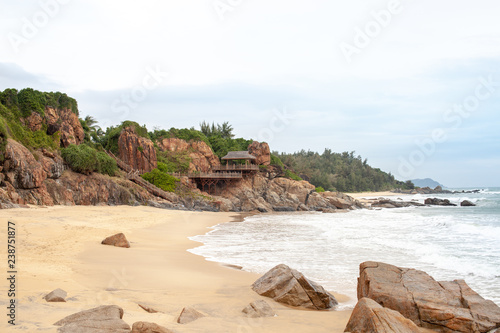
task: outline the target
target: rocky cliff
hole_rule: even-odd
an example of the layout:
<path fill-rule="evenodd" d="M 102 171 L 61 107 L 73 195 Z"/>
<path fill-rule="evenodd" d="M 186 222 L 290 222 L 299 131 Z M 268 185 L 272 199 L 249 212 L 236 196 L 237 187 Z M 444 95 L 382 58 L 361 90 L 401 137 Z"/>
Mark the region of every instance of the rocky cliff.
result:
<path fill-rule="evenodd" d="M 84 138 L 84 131 L 76 114 L 69 108 L 60 108 L 56 109 L 49 106 L 45 107 L 43 118 L 38 112 L 32 112 L 30 116 L 27 117 L 21 120 L 30 130 L 35 131 L 46 128 L 47 134 L 51 135 L 59 131 L 60 143 L 61 147 L 67 147 L 71 144 L 79 144 L 83 142 Z"/>
<path fill-rule="evenodd" d="M 194 171 L 206 172 L 210 171 L 213 167 L 221 165 L 218 157 L 213 152 L 211 148 L 203 141 L 192 141 L 188 142 L 184 140 L 176 138 L 167 138 L 157 141 L 157 143 L 161 151 L 177 153 L 185 153 L 190 157 L 189 172 L 196 172 Z"/>
<path fill-rule="evenodd" d="M 249 145 L 248 150 L 250 154 L 256 157 L 256 164 L 261 165 L 270 165 L 271 156 L 270 149 L 268 144 L 264 142 L 262 143 L 256 142 L 258 141 L 254 141 Z"/>
<path fill-rule="evenodd" d="M 138 170 L 142 173 L 151 171 L 157 167 L 157 161 L 156 150 L 153 143 L 150 139 L 138 136 L 134 127 L 130 126 L 123 129 L 118 139 L 119 158 L 135 170 Z"/>

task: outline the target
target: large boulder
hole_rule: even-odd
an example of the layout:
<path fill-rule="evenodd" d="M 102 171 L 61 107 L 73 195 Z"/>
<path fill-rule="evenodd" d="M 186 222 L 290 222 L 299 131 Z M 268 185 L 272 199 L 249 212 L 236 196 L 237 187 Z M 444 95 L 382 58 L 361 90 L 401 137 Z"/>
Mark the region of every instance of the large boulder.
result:
<path fill-rule="evenodd" d="M 150 139 L 142 137 L 137 134 L 134 126 L 130 126 L 123 129 L 118 139 L 119 158 L 135 170 L 139 170 L 140 173 L 149 172 L 157 167 L 157 161 L 156 150 L 153 143 Z"/>
<path fill-rule="evenodd" d="M 272 298 L 276 301 L 291 306 L 317 310 L 328 310 L 338 304 L 334 296 L 329 293 L 321 286 L 305 278 L 303 274 L 283 264 L 280 264 L 273 268 L 251 285 L 254 291 L 263 296 Z"/>
<path fill-rule="evenodd" d="M 14 188 L 25 189 L 31 189 L 40 187 L 45 179 L 47 178 L 47 174 L 44 170 L 42 166 L 28 149 L 21 144 L 9 138 L 6 148 L 5 159 L 2 170 L 5 175 L 5 179 L 12 184 Z"/>
<path fill-rule="evenodd" d="M 465 200 L 461 202 L 460 205 L 460 206 L 464 206 L 466 207 L 471 206 L 475 206 L 477 205 L 468 200 Z"/>
<path fill-rule="evenodd" d="M 421 332 L 418 326 L 410 320 L 406 318 L 398 312 L 381 306 L 380 304 L 368 298 L 362 298 L 357 303 L 352 313 L 348 323 L 345 329 L 345 332 L 356 333 L 419 333 Z"/>
<path fill-rule="evenodd" d="M 175 154 L 182 153 L 188 156 L 190 160 L 189 167 L 190 172 L 200 171 L 201 172 L 209 172 L 212 168 L 220 165 L 220 160 L 213 152 L 211 148 L 203 141 L 192 141 L 188 142 L 182 139 L 174 138 L 165 138 L 156 142 L 161 151 Z"/>
<path fill-rule="evenodd" d="M 400 312 L 405 317 L 411 320 L 419 326 L 447 333 L 456 332 L 488 332 L 493 329 L 500 327 L 500 309 L 493 301 L 486 300 L 476 293 L 462 280 L 458 280 L 447 282 L 438 282 L 426 273 L 419 270 L 404 268 L 377 262 L 365 262 L 360 265 L 360 276 L 358 280 L 358 299 L 365 297 L 372 299 L 384 307 Z"/>
<path fill-rule="evenodd" d="M 67 147 L 71 144 L 81 144 L 84 139 L 84 131 L 78 118 L 78 115 L 69 108 L 56 109 L 51 107 L 45 107 L 45 116 L 47 124 L 47 133 L 51 135 L 59 131 L 60 141 L 61 147 Z"/>
<path fill-rule="evenodd" d="M 255 163 L 259 165 L 270 165 L 271 155 L 270 149 L 268 144 L 264 142 L 260 143 L 256 141 L 253 141 L 248 147 L 248 153 L 256 157 Z"/>
<path fill-rule="evenodd" d="M 57 331 L 61 333 L 94 333 L 103 332 L 126 333 L 130 333 L 130 327 L 126 322 L 122 320 L 123 316 L 123 309 L 114 305 L 110 305 L 108 306 L 103 306 L 79 312 L 66 317 L 53 324 L 56 326 L 62 326 Z"/>

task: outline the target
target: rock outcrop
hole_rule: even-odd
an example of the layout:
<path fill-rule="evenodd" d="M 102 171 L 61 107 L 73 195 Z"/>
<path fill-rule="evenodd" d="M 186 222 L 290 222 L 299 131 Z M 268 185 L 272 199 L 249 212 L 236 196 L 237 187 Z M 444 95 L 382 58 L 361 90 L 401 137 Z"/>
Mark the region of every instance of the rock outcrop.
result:
<path fill-rule="evenodd" d="M 130 333 L 130 327 L 126 322 L 122 320 L 123 316 L 123 309 L 114 305 L 102 306 L 88 310 L 82 311 L 66 317 L 55 323 L 54 326 L 63 326 L 58 329 L 58 332 L 65 333 L 71 333 L 80 332 L 84 333 L 105 332 L 126 333 Z"/>
<path fill-rule="evenodd" d="M 354 333 L 365 333 L 369 332 L 376 333 L 422 333 L 416 324 L 399 313 L 399 312 L 383 307 L 376 302 L 368 298 L 362 298 L 357 303 L 352 313 L 348 323 L 345 329 L 345 332 Z"/>
<path fill-rule="evenodd" d="M 224 189 L 216 199 L 222 202 L 221 210 L 232 211 L 258 211 L 263 212 L 282 211 L 322 211 L 326 209 L 355 209 L 364 207 L 361 203 L 351 197 L 339 192 L 327 192 L 319 193 L 315 192 L 315 186 L 306 181 L 297 181 L 282 177 L 272 178 L 265 176 L 265 172 L 260 172 L 254 176 L 246 178 Z"/>
<path fill-rule="evenodd" d="M 153 143 L 150 139 L 139 136 L 133 126 L 130 126 L 123 129 L 118 139 L 119 158 L 135 170 L 139 170 L 140 173 L 149 172 L 157 167 L 157 161 L 156 150 Z"/>
<path fill-rule="evenodd" d="M 14 188 L 27 189 L 31 189 L 40 187 L 47 176 L 47 174 L 42 166 L 28 149 L 21 144 L 9 138 L 6 148 L 5 159 L 2 172 L 5 174 L 5 180 L 9 182 Z"/>
<path fill-rule="evenodd" d="M 248 147 L 249 154 L 250 154 L 256 157 L 255 163 L 259 165 L 270 165 L 271 155 L 270 149 L 268 144 L 264 142 L 261 143 L 256 141 L 253 141 Z"/>
<path fill-rule="evenodd" d="M 460 206 L 467 207 L 475 206 L 477 205 L 468 200 L 465 200 L 461 202 L 460 205 Z"/>
<path fill-rule="evenodd" d="M 158 141 L 157 143 L 161 151 L 176 153 L 185 153 L 190 159 L 189 168 L 188 172 L 193 172 L 197 171 L 202 172 L 209 172 L 212 168 L 220 165 L 220 160 L 213 152 L 211 148 L 203 141 L 192 141 L 188 142 L 184 140 L 176 138 L 166 138 Z"/>
<path fill-rule="evenodd" d="M 476 293 L 462 280 L 443 282 L 436 281 L 425 272 L 413 269 L 403 268 L 377 262 L 365 262 L 360 265 L 360 276 L 358 280 L 358 299 L 365 297 L 372 299 L 384 307 L 397 311 L 407 318 L 411 320 L 418 326 L 446 333 L 459 332 L 488 332 L 500 326 L 500 309 L 493 301 L 486 300 Z"/>
<path fill-rule="evenodd" d="M 276 301 L 290 306 L 299 307 L 316 310 L 328 310 L 338 304 L 334 296 L 329 293 L 321 286 L 305 278 L 303 274 L 284 265 L 283 263 L 273 268 L 260 278 L 252 285 L 252 289 L 260 295 L 272 298 Z"/>
<path fill-rule="evenodd" d="M 426 199 L 425 199 L 424 203 L 428 205 L 432 205 L 447 206 L 457 206 L 457 205 L 452 203 L 447 199 L 432 198 L 428 198 Z"/>
<path fill-rule="evenodd" d="M 113 235 L 106 238 L 100 243 L 104 245 L 109 245 L 117 247 L 130 248 L 130 244 L 123 233 L 119 233 L 114 235 Z"/>
<path fill-rule="evenodd" d="M 48 302 L 66 302 L 65 298 L 67 297 L 67 292 L 59 288 L 57 288 L 45 296 L 44 299 Z"/>
<path fill-rule="evenodd" d="M 51 107 L 45 107 L 45 119 L 47 126 L 47 133 L 51 135 L 59 131 L 60 141 L 61 147 L 67 147 L 71 144 L 81 144 L 84 139 L 84 131 L 78 118 L 78 115 L 73 112 L 70 108 L 55 109 Z M 27 126 L 31 128 L 32 124 Z"/>
<path fill-rule="evenodd" d="M 274 311 L 266 301 L 262 300 L 258 300 L 253 302 L 252 302 L 243 309 L 242 312 L 248 317 L 253 318 L 266 317 L 270 317 L 275 316 L 275 312 Z"/>
<path fill-rule="evenodd" d="M 379 199 L 371 202 L 371 207 L 374 208 L 400 208 L 414 206 L 425 206 L 425 204 L 422 204 L 418 202 L 412 201 L 396 201 L 388 199 Z"/>

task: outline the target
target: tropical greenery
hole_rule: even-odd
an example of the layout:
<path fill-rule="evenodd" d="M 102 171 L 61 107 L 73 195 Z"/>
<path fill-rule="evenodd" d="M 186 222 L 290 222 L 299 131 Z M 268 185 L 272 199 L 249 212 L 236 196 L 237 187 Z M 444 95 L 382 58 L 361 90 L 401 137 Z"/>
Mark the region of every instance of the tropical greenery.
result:
<path fill-rule="evenodd" d="M 150 172 L 142 174 L 141 177 L 147 181 L 153 184 L 157 187 L 162 189 L 162 190 L 170 192 L 174 192 L 177 186 L 177 184 L 180 180 L 170 175 L 163 171 L 162 172 L 158 167 Z"/>
<path fill-rule="evenodd" d="M 115 154 L 118 154 L 118 139 L 122 130 L 127 127 L 133 127 L 137 135 L 141 137 L 149 138 L 149 135 L 146 126 L 141 126 L 137 123 L 132 121 L 125 121 L 120 124 L 121 125 L 108 127 L 104 133 L 96 137 L 97 141 L 103 148 L 112 152 Z"/>
<path fill-rule="evenodd" d="M 86 144 L 81 144 L 79 145 L 71 145 L 61 150 L 61 155 L 73 171 L 85 174 L 89 174 L 93 171 L 114 176 L 118 168 L 115 160 L 103 152 L 98 151 L 94 148 L 91 147 Z"/>
<path fill-rule="evenodd" d="M 359 155 L 355 157 L 355 152 L 334 153 L 329 149 L 325 149 L 322 155 L 316 152 L 302 150 L 302 151 L 291 154 L 280 154 L 276 153 L 283 163 L 293 170 L 302 177 L 307 177 L 311 183 L 326 190 L 347 192 L 376 191 L 389 190 L 397 187 L 406 189 L 411 184 L 398 181 L 390 173 L 386 173 L 377 168 L 372 167 L 364 160 Z"/>

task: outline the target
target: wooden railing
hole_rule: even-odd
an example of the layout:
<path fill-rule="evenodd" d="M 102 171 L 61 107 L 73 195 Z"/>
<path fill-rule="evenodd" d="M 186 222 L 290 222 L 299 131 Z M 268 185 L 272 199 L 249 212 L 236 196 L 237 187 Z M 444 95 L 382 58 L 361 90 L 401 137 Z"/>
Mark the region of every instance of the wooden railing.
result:
<path fill-rule="evenodd" d="M 258 171 L 260 166 L 256 165 L 250 165 L 252 164 L 247 165 L 241 164 L 242 165 L 233 164 L 231 165 L 224 165 L 216 166 L 211 169 L 214 171 L 241 171 L 239 170 Z"/>
<path fill-rule="evenodd" d="M 208 173 L 202 172 L 198 172 L 196 173 L 189 173 L 188 176 L 190 178 L 214 178 L 225 179 L 229 178 L 234 179 L 238 179 L 242 178 L 242 174 L 237 172 L 212 172 Z"/>

